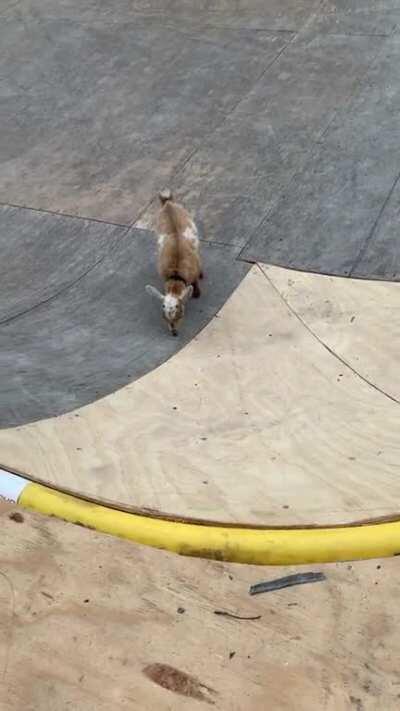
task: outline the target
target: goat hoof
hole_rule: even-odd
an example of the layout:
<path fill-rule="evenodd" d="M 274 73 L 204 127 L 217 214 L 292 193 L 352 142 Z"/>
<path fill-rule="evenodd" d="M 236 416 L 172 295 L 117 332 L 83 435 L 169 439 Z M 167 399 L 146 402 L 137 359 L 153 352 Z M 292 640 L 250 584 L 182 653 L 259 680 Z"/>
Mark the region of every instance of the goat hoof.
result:
<path fill-rule="evenodd" d="M 173 337 L 177 337 L 178 336 L 178 332 L 176 330 L 172 330 L 171 332 Z"/>

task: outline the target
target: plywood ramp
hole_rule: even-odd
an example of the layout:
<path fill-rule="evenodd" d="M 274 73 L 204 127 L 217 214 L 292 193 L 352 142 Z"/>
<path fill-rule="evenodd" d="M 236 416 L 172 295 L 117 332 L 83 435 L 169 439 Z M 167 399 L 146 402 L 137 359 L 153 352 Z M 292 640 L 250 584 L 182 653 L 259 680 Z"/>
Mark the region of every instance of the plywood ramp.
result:
<path fill-rule="evenodd" d="M 399 286 L 304 275 L 255 265 L 213 322 L 178 355 L 153 372 L 112 395 L 68 415 L 0 432 L 0 465 L 27 473 L 42 481 L 105 500 L 180 516 L 235 523 L 287 525 L 303 523 L 331 524 L 398 513 L 400 497 L 400 411 L 397 402 L 377 388 L 396 394 L 395 351 L 389 344 L 400 323 L 399 310 L 394 306 Z M 391 323 L 386 342 L 379 302 L 391 299 Z M 314 293 L 313 312 L 321 315 L 312 321 L 303 294 Z M 328 300 L 337 315 L 330 329 L 325 327 Z M 354 318 L 348 327 L 349 314 L 364 315 L 369 307 L 369 318 Z M 377 342 L 382 343 L 377 360 Z"/>
<path fill-rule="evenodd" d="M 56 520 L 21 511 L 19 522 L 9 518 L 10 511 L 0 515 L 0 565 L 0 706 L 3 711 L 64 711 L 71 708 L 83 711 L 190 711 L 212 708 L 222 711 L 346 711 L 396 711 L 399 707 L 398 657 L 399 653 L 398 559 L 320 566 L 326 581 L 252 597 L 247 593 L 250 584 L 303 570 L 290 568 L 266 569 L 185 558 L 121 541 Z M 260 619 L 238 620 L 214 614 L 217 610 Z"/>
<path fill-rule="evenodd" d="M 354 279 L 312 275 L 280 268 L 262 265 L 262 269 L 271 283 L 308 329 L 351 368 L 377 388 L 393 398 L 400 401 L 400 369 L 398 365 L 400 337 L 400 284 L 386 281 L 362 281 Z"/>

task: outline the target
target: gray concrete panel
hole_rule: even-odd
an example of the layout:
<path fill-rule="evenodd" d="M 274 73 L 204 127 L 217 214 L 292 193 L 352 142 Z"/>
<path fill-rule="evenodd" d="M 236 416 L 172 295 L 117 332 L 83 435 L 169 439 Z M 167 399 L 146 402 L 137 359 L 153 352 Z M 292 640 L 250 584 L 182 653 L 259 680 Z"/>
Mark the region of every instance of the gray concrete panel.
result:
<path fill-rule="evenodd" d="M 316 35 L 306 33 L 292 42 L 241 102 L 220 128 L 213 132 L 173 181 L 177 191 L 187 204 L 198 210 L 204 222 L 209 239 L 242 247 L 285 190 L 293 176 L 307 160 L 316 143 L 337 112 L 349 102 L 355 89 L 385 41 L 379 37 Z"/>
<path fill-rule="evenodd" d="M 399 174 L 400 126 L 399 122 L 400 100 L 399 64 L 400 60 L 400 36 L 396 34 L 388 40 L 360 86 L 353 100 L 328 128 L 303 169 L 296 174 L 275 207 L 256 231 L 243 252 L 244 258 L 260 260 L 301 269 L 343 275 L 349 275 L 356 271 L 366 276 L 378 276 L 391 279 L 398 270 L 396 264 L 400 264 L 400 242 L 390 237 L 385 241 L 384 229 L 390 229 L 387 221 L 376 231 L 385 210 L 386 203 Z M 387 271 L 383 268 L 382 255 L 378 255 L 383 249 L 392 251 L 386 258 Z M 379 233 L 377 260 L 374 264 L 374 245 Z M 359 262 L 363 259 L 364 268 Z"/>
<path fill-rule="evenodd" d="M 80 279 L 90 270 L 98 264 L 115 242 L 127 229 L 97 222 L 6 206 L 0 206 L 0 324 L 9 319 L 34 308 L 39 304 L 52 298 Z"/>
<path fill-rule="evenodd" d="M 255 40 L 251 34 L 213 29 L 194 34 L 159 20 L 145 23 L 119 15 L 112 21 L 79 22 L 73 17 L 48 17 L 43 11 L 37 15 L 11 17 L 0 24 L 0 62 L 2 105 L 0 200 L 9 203 L 128 224 L 136 218 L 157 190 L 192 153 L 201 140 L 221 122 L 290 39 L 290 33 L 264 34 Z"/>
<path fill-rule="evenodd" d="M 47 241 L 66 239 L 58 256 L 50 249 L 51 264 L 40 258 L 36 261 L 34 278 L 28 280 L 24 254 L 25 245 L 21 235 L 21 218 L 18 214 L 13 217 L 16 228 L 14 235 L 8 222 L 9 247 L 14 244 L 15 255 L 9 260 L 13 265 L 13 278 L 0 294 L 5 314 L 20 313 L 0 324 L 0 426 L 5 427 L 60 414 L 81 406 L 111 392 L 153 369 L 175 353 L 201 330 L 215 314 L 248 270 L 248 265 L 235 261 L 231 248 L 203 244 L 205 272 L 202 298 L 189 302 L 186 318 L 178 339 L 169 334 L 158 303 L 152 301 L 144 290 L 148 282 L 162 288 L 156 271 L 156 237 L 150 231 L 117 229 L 113 236 L 113 242 L 96 264 L 86 245 L 76 261 L 79 224 L 81 240 L 94 240 L 95 229 L 99 232 L 99 243 L 107 226 L 92 222 L 90 239 L 85 221 L 73 220 L 73 229 L 68 228 L 69 217 L 47 216 Z M 77 279 L 55 294 L 53 288 L 58 278 L 60 285 L 65 275 L 61 270 L 61 260 Z M 23 221 L 26 226 L 28 212 L 36 225 L 37 213 L 23 210 Z M 82 274 L 81 266 L 86 253 L 87 274 Z M 43 236 L 41 254 L 47 253 Z M 50 217 L 53 221 L 53 236 L 49 228 Z M 43 302 L 43 293 L 53 297 Z M 36 253 L 27 254 L 32 263 Z M 39 291 L 37 284 L 43 284 L 44 292 Z M 5 272 L 3 253 L 0 262 Z M 6 242 L 0 240 L 1 250 Z"/>

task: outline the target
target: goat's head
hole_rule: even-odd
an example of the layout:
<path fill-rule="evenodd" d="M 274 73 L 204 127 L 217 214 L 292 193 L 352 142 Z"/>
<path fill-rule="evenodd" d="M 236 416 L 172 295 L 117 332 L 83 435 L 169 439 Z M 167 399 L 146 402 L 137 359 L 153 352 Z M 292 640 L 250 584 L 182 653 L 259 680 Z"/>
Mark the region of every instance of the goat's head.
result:
<path fill-rule="evenodd" d="M 187 301 L 193 294 L 193 286 L 184 286 L 181 292 L 177 294 L 168 292 L 164 295 L 154 287 L 150 285 L 146 285 L 146 291 L 153 297 L 162 302 L 162 310 L 163 316 L 167 322 L 170 331 L 173 336 L 178 336 L 178 329 L 183 319 L 185 311 L 185 305 Z"/>

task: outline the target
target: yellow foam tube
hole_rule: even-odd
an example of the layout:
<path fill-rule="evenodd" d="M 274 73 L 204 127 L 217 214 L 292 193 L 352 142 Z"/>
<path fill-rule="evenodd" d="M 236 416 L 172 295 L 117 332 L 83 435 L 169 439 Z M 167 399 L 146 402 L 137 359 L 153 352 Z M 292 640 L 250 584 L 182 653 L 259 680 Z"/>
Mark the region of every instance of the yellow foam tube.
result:
<path fill-rule="evenodd" d="M 29 483 L 21 493 L 18 503 L 24 507 L 105 533 L 132 540 L 139 543 L 185 555 L 239 563 L 263 565 L 284 565 L 318 563 L 392 556 L 400 553 L 400 522 L 383 523 L 350 527 L 302 529 L 257 529 L 235 528 L 170 521 L 123 512 L 73 497 L 34 483 Z"/>

